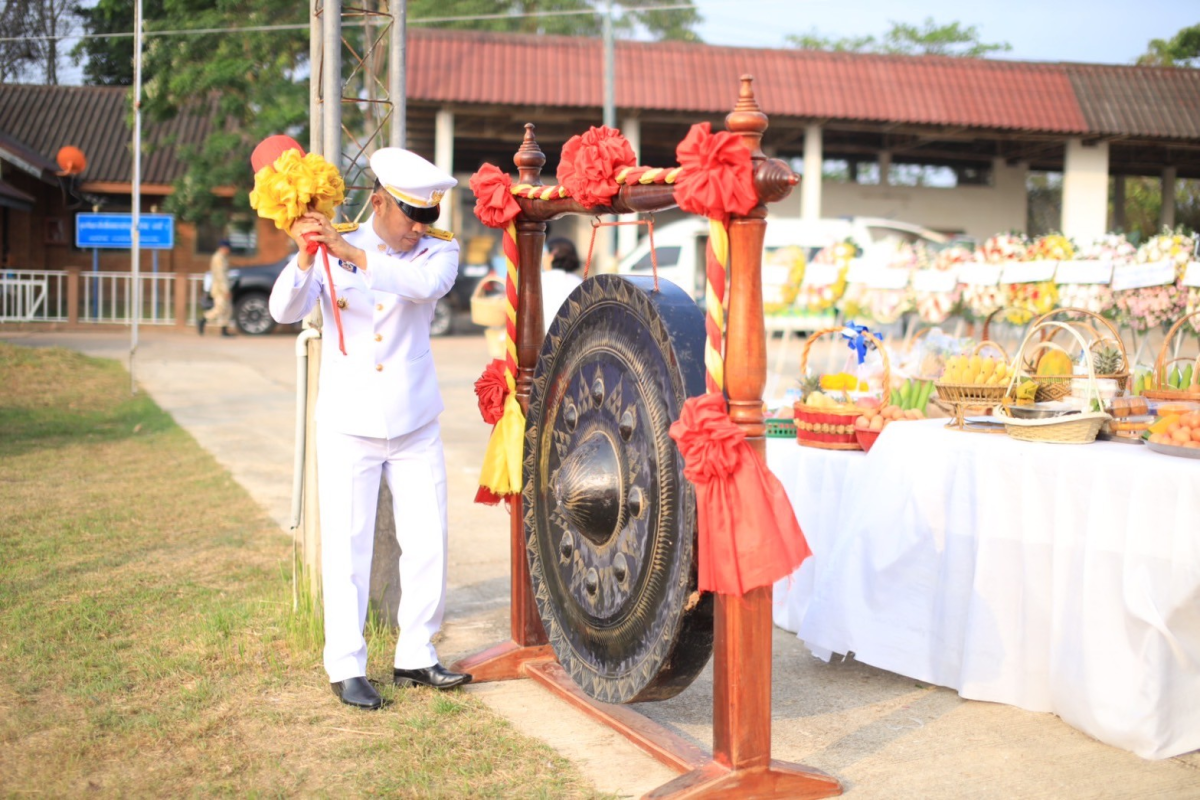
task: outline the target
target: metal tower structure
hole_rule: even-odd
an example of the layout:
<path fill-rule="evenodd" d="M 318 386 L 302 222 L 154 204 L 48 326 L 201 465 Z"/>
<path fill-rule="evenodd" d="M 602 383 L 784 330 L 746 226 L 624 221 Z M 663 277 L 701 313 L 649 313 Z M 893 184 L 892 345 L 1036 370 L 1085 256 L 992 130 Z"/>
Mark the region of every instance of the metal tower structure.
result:
<path fill-rule="evenodd" d="M 368 154 L 381 146 L 406 146 L 405 78 L 406 0 L 361 0 L 358 5 L 343 4 L 342 0 L 310 0 L 310 151 L 319 153 L 340 169 L 347 185 L 347 200 L 340 213 L 351 219 L 364 208 L 371 183 L 366 174 Z"/>

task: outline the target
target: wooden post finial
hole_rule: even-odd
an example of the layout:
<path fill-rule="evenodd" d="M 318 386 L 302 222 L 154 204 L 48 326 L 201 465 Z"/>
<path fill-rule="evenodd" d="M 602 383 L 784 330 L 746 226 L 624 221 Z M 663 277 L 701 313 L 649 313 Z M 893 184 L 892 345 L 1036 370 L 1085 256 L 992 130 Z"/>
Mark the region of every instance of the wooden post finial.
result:
<path fill-rule="evenodd" d="M 766 158 L 761 150 L 762 136 L 769 124 L 766 114 L 762 112 L 753 92 L 753 76 L 746 74 L 741 76 L 741 84 L 738 100 L 733 111 L 726 118 L 726 129 L 743 137 L 755 160 Z"/>
<path fill-rule="evenodd" d="M 546 157 L 535 139 L 535 124 L 526 122 L 524 139 L 513 159 L 518 169 L 519 183 L 533 185 L 541 185 L 540 175 L 542 167 L 546 164 Z"/>

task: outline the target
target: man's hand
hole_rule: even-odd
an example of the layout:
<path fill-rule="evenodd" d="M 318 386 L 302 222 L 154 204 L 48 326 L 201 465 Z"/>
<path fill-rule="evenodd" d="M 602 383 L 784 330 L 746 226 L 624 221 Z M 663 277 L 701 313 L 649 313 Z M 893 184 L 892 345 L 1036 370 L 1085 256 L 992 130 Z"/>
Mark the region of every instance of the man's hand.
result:
<path fill-rule="evenodd" d="M 334 227 L 326 216 L 318 212 L 308 212 L 299 218 L 288 233 L 299 247 L 298 267 L 304 271 L 311 267 L 314 257 L 306 252 L 308 239 L 304 235 L 310 233 L 310 239 L 325 245 L 331 256 L 353 264 L 364 270 L 366 266 L 366 256 L 363 251 L 350 245 Z"/>

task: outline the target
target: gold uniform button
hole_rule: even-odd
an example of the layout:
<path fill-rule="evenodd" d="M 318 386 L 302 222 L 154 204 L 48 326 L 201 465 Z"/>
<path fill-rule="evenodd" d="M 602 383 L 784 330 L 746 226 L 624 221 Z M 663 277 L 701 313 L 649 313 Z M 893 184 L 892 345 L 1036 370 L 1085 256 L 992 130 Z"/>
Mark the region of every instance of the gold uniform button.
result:
<path fill-rule="evenodd" d="M 337 300 L 337 305 L 339 309 L 343 309 L 347 308 L 348 302 L 345 297 L 339 297 Z"/>
<path fill-rule="evenodd" d="M 383 305 L 382 303 L 378 303 L 376 307 L 378 311 L 382 311 L 383 309 Z"/>
<path fill-rule="evenodd" d="M 376 366 L 376 370 L 378 371 L 382 371 L 383 369 L 383 365 L 381 364 L 377 364 Z"/>
<path fill-rule="evenodd" d="M 376 342 L 381 342 L 382 340 L 382 335 L 377 333 L 374 338 Z"/>

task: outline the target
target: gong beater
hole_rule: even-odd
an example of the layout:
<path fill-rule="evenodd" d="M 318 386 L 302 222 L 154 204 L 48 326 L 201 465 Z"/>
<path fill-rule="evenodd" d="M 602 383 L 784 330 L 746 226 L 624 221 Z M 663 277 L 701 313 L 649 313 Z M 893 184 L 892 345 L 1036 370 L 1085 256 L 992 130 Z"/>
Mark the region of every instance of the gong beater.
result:
<path fill-rule="evenodd" d="M 558 661 L 587 695 L 609 703 L 668 699 L 690 685 L 712 655 L 712 595 L 697 595 L 695 493 L 683 474 L 684 462 L 668 432 L 687 398 L 705 392 L 703 313 L 684 291 L 666 280 L 656 292 L 652 278 L 599 275 L 577 287 L 555 317 L 545 338 L 534 375 L 527 418 L 523 477 L 526 543 L 536 606 Z"/>

